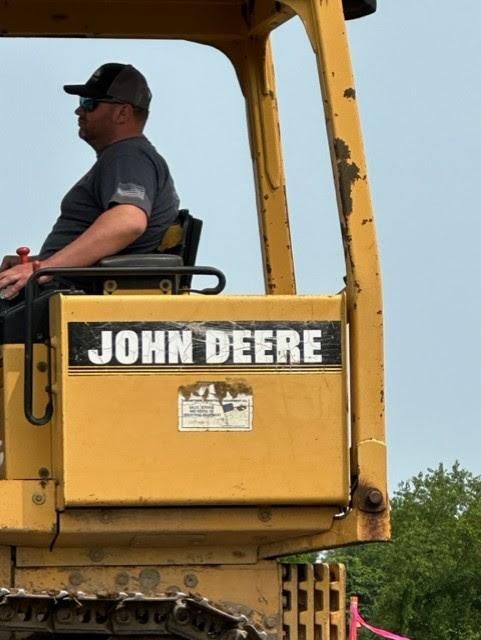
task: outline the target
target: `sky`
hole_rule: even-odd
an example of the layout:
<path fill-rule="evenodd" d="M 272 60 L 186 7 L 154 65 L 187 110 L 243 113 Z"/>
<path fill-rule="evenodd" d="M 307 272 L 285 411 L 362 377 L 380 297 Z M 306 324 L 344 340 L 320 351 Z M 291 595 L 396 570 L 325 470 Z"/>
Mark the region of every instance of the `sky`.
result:
<path fill-rule="evenodd" d="M 386 389 L 390 488 L 423 470 L 456 461 L 475 474 L 481 474 L 481 422 L 477 401 L 481 398 L 480 347 L 481 296 L 479 292 L 481 227 L 479 207 L 481 128 L 481 46 L 479 38 L 481 7 L 479 0 L 422 0 L 379 0 L 376 15 L 349 23 L 349 33 L 382 260 L 386 329 Z M 145 72 L 154 96 L 147 134 L 170 165 L 183 206 L 205 221 L 197 263 L 219 267 L 226 273 L 229 293 L 262 293 L 263 285 L 253 181 L 242 96 L 230 62 L 212 48 L 185 42 L 65 39 L 0 39 L 0 81 L 4 91 L 0 106 L 0 183 L 3 212 L 0 254 L 12 254 L 20 244 L 36 251 L 58 215 L 61 198 L 94 161 L 93 151 L 76 137 L 75 98 L 62 92 L 62 84 L 84 82 L 99 65 L 111 61 L 129 62 Z M 300 293 L 332 293 L 341 289 L 344 264 L 315 61 L 300 21 L 294 19 L 276 31 L 273 39 L 297 281 Z"/>

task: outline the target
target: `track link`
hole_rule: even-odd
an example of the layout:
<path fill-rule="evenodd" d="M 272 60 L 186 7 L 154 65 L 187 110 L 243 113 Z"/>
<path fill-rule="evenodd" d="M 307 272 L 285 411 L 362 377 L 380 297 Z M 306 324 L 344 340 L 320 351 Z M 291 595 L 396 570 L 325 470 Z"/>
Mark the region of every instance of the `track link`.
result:
<path fill-rule="evenodd" d="M 267 634 L 250 623 L 245 616 L 231 615 L 201 596 L 181 593 L 159 595 L 150 597 L 140 593 L 123 593 L 90 595 L 82 592 L 59 591 L 32 593 L 19 589 L 0 588 L 0 633 L 10 632 L 14 635 L 34 634 L 57 635 L 142 636 L 174 636 L 188 640 L 266 640 Z"/>

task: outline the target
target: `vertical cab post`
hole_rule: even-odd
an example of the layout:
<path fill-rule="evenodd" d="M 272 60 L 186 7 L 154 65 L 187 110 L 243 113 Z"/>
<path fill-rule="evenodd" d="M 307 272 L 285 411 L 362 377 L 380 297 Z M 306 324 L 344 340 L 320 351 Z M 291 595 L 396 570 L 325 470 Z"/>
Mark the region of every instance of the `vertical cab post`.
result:
<path fill-rule="evenodd" d="M 264 270 L 266 293 L 295 295 L 296 288 L 282 152 L 272 52 L 268 34 L 261 34 L 227 45 L 219 45 L 231 59 L 236 69 L 246 101 L 246 110 L 256 187 L 259 229 Z"/>
<path fill-rule="evenodd" d="M 316 0 L 283 0 L 283 4 L 296 11 L 303 22 L 316 56 L 323 99 L 347 272 L 347 318 L 349 330 L 350 360 L 351 470 L 353 487 L 352 510 L 344 520 L 339 520 L 332 533 L 332 544 L 339 544 L 339 531 L 344 531 L 343 544 L 351 540 L 387 539 L 389 535 L 389 518 L 387 510 L 387 484 L 384 411 L 383 338 L 383 321 L 380 265 L 372 204 L 370 195 L 360 121 L 346 30 L 345 18 L 341 2 L 320 2 Z"/>

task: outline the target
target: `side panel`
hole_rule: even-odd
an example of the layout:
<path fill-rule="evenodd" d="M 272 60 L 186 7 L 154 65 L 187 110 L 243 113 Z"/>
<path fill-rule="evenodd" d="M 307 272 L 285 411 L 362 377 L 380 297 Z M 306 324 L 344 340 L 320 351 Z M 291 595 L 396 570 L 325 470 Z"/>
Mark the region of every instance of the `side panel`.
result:
<path fill-rule="evenodd" d="M 26 420 L 23 410 L 24 376 L 24 346 L 7 344 L 2 346 L 2 366 L 0 370 L 2 405 L 2 412 L 0 418 L 0 439 L 3 443 L 4 463 L 0 468 L 2 478 L 13 480 L 47 478 L 51 476 L 51 433 L 50 424 L 40 427 L 32 425 Z M 35 345 L 34 356 L 36 365 L 34 394 L 35 408 L 38 413 L 45 405 L 47 397 L 44 389 L 48 383 L 47 368 L 47 348 L 43 345 Z"/>
<path fill-rule="evenodd" d="M 348 452 L 344 355 L 344 296 L 292 298 L 287 296 L 200 298 L 187 297 L 126 299 L 121 296 L 82 299 L 59 296 L 52 327 L 60 332 L 54 340 L 59 375 L 53 387 L 57 390 L 55 435 L 61 444 L 55 448 L 62 459 L 55 467 L 63 470 L 63 492 L 66 506 L 185 504 L 346 504 L 348 500 Z M 218 340 L 210 357 L 204 357 L 213 331 Z M 162 341 L 153 358 L 152 338 Z M 145 351 L 145 330 L 150 341 Z M 308 345 L 309 336 L 319 341 Z"/>

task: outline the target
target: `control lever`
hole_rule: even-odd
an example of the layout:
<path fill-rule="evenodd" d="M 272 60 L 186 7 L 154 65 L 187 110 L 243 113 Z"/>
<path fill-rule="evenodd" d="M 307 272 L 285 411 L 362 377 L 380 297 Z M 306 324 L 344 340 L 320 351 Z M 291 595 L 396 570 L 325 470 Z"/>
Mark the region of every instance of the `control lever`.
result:
<path fill-rule="evenodd" d="M 23 246 L 18 248 L 17 248 L 16 252 L 20 259 L 20 264 L 27 264 L 29 261 L 28 257 L 30 253 L 30 248 L 28 247 Z"/>

